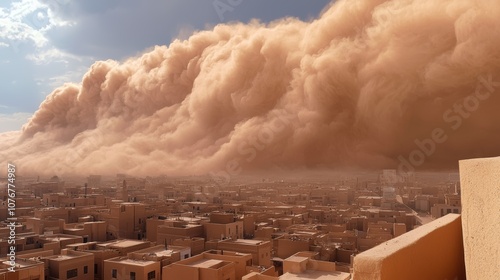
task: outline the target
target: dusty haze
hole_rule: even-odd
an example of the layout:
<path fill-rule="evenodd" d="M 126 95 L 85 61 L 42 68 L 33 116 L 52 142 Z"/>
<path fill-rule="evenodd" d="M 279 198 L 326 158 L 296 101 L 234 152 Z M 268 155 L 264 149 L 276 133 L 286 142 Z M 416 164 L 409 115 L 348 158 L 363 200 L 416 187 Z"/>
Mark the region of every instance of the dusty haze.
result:
<path fill-rule="evenodd" d="M 337 2 L 311 23 L 288 18 L 266 25 L 255 22 L 248 24 L 218 25 L 213 30 L 198 32 L 185 41 L 175 41 L 169 46 L 159 46 L 141 56 L 123 62 L 109 61 L 96 62 L 83 77 L 81 84 L 64 84 L 49 95 L 22 131 L 0 134 L 1 160 L 16 163 L 20 172 L 48 174 L 93 173 L 165 174 L 239 173 L 245 170 L 354 167 L 365 168 L 397 167 L 405 158 L 416 168 L 454 168 L 460 158 L 500 155 L 500 141 L 500 73 L 500 2 L 496 0 L 396 0 L 351 0 Z M 428 144 L 420 149 L 415 140 Z M 436 132 L 438 141 L 429 140 Z"/>

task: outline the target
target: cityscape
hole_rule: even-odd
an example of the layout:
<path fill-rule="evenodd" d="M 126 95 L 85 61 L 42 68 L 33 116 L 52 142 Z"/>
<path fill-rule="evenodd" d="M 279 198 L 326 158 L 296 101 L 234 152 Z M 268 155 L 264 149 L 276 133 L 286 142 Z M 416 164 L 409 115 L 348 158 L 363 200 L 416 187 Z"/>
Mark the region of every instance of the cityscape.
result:
<path fill-rule="evenodd" d="M 329 174 L 284 178 L 236 177 L 232 183 L 222 186 L 209 176 L 136 178 L 121 174 L 111 177 L 90 174 L 87 178 L 62 180 L 57 177 L 16 178 L 15 223 L 15 253 L 21 276 L 24 270 L 33 279 L 101 279 L 184 279 L 193 273 L 199 273 L 199 279 L 295 279 L 350 279 L 353 262 L 356 255 L 450 213 L 461 213 L 459 177 L 457 173 L 399 174 L 394 170 L 384 170 L 378 173 L 345 174 L 337 176 Z M 0 208 L 0 220 L 10 221 L 7 189 L 2 189 L 3 202 Z M 2 237 L 0 252 L 4 256 L 9 253 L 9 225 L 1 228 Z M 304 259 L 308 265 L 301 269 Z M 9 184 L 6 178 L 2 184 Z"/>

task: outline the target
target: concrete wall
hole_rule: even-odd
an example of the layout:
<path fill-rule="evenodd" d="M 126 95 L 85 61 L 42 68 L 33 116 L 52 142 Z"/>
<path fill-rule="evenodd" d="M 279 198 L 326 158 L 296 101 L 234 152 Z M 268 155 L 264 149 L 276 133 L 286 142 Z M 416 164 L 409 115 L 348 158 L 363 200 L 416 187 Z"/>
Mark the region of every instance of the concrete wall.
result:
<path fill-rule="evenodd" d="M 465 279 L 465 269 L 462 240 L 461 221 L 459 214 L 450 214 L 424 225 L 358 255 L 354 259 L 354 269 L 353 280 L 394 280 L 398 279 L 413 280 L 431 279 L 442 280 L 458 280 Z M 468 278 L 472 279 L 484 279 L 482 278 Z"/>
<path fill-rule="evenodd" d="M 500 157 L 495 158 L 479 159 L 460 161 L 460 173 L 462 196 L 462 226 L 464 238 L 463 242 L 465 253 L 466 271 L 467 279 L 480 279 L 484 280 L 495 279 L 499 279 L 500 267 L 500 252 L 499 254 L 500 239 L 499 235 L 500 229 Z"/>

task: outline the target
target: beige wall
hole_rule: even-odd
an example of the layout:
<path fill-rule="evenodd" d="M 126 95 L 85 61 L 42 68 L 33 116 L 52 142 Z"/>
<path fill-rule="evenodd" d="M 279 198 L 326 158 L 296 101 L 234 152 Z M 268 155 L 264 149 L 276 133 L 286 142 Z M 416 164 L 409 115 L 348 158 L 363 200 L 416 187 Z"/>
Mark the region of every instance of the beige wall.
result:
<path fill-rule="evenodd" d="M 205 242 L 203 238 L 190 238 L 185 239 L 180 239 L 174 240 L 173 245 L 176 246 L 183 246 L 190 247 L 191 249 L 191 255 L 193 256 L 201 253 L 206 250 L 205 249 Z"/>
<path fill-rule="evenodd" d="M 225 258 L 229 258 L 232 256 L 218 256 L 214 257 L 214 254 L 203 253 L 203 254 L 192 257 L 164 267 L 162 269 L 162 280 L 232 280 L 236 280 L 236 267 L 234 263 L 222 259 Z M 214 259 L 223 260 L 223 261 L 215 267 L 206 267 L 190 266 L 192 264 L 205 259 Z"/>
<path fill-rule="evenodd" d="M 354 259 L 354 280 L 387 280 L 400 279 L 411 280 L 434 279 L 449 279 L 458 280 L 465 279 L 465 269 L 463 253 L 461 223 L 460 215 L 450 214 L 444 217 L 424 225 L 358 255 Z"/>
<path fill-rule="evenodd" d="M 252 255 L 253 265 L 259 265 L 267 267 L 271 266 L 271 255 L 272 247 L 271 242 L 267 241 L 263 241 L 259 244 L 248 244 L 236 242 L 232 242 L 230 239 L 226 241 L 216 241 L 216 249 L 221 250 L 226 250 L 243 253 L 247 253 Z M 206 246 L 208 247 L 209 242 Z"/>
<path fill-rule="evenodd" d="M 296 241 L 288 239 L 277 239 L 279 240 L 275 240 L 276 244 L 276 256 L 283 259 L 287 258 L 296 253 L 302 251 L 307 251 L 309 250 L 310 242 L 308 241 L 302 241 L 298 240 Z"/>
<path fill-rule="evenodd" d="M 162 280 L 176 280 L 181 279 L 188 280 L 197 280 L 201 279 L 199 277 L 198 268 L 194 267 L 184 266 L 174 265 L 176 264 L 172 265 L 166 266 L 162 268 Z"/>
<path fill-rule="evenodd" d="M 65 280 L 69 279 L 74 280 L 86 280 L 94 278 L 94 258 L 92 254 L 80 252 L 76 252 L 71 250 L 62 250 L 62 255 L 67 255 L 72 257 L 67 259 L 58 257 L 54 258 L 49 258 L 49 276 L 57 278 L 60 280 Z M 67 271 L 77 269 L 77 277 L 67 278 Z M 87 272 L 85 274 L 85 266 Z"/>
<path fill-rule="evenodd" d="M 208 223 L 205 224 L 206 239 L 208 240 L 221 239 L 221 237 L 229 238 L 234 239 L 242 239 L 243 237 L 244 226 L 242 221 L 236 221 L 238 222 L 226 223 L 228 224 Z"/>
<path fill-rule="evenodd" d="M 240 280 L 246 273 L 246 266 L 251 264 L 252 256 L 251 254 L 238 254 L 238 255 L 233 252 L 229 252 L 225 251 L 220 254 L 205 253 L 206 258 L 221 260 L 235 263 L 234 264 L 235 271 L 234 275 L 236 280 Z"/>
<path fill-rule="evenodd" d="M 138 260 L 137 265 L 133 265 L 128 263 L 120 262 L 121 257 L 105 260 L 104 263 L 104 275 L 103 280 L 112 280 L 112 270 L 116 268 L 117 274 L 117 278 L 115 278 L 119 280 L 126 279 L 130 279 L 130 273 L 135 271 L 136 280 L 147 280 L 147 276 L 149 272 L 155 271 L 156 279 L 161 279 L 161 268 L 159 262 L 152 262 L 144 265 Z"/>
<path fill-rule="evenodd" d="M 500 158 L 495 158 L 471 160 L 460 161 L 460 171 L 462 195 L 462 204 L 463 208 L 462 217 L 463 221 L 462 226 L 464 237 L 463 243 L 464 245 L 467 279 L 475 279 L 488 280 L 499 279 L 500 269 L 500 176 Z"/>
<path fill-rule="evenodd" d="M 152 242 L 156 242 L 157 240 L 157 236 L 158 226 L 165 224 L 165 220 L 161 220 L 156 218 L 151 218 L 146 220 L 146 236 L 147 240 L 151 241 Z"/>

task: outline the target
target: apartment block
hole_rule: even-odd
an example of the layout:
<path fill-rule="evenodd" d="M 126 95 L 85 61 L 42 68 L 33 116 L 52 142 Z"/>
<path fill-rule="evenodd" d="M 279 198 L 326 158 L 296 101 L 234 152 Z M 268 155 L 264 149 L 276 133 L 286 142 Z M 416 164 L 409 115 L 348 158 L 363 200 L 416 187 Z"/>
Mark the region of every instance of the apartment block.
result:
<path fill-rule="evenodd" d="M 38 260 L 24 259 L 17 259 L 16 262 L 14 272 L 8 271 L 11 266 L 10 261 L 2 261 L 0 264 L 0 280 L 45 280 L 45 269 L 44 262 Z"/>
<path fill-rule="evenodd" d="M 278 277 L 265 275 L 259 273 L 253 272 L 243 277 L 242 280 L 306 280 L 310 279 L 323 280 L 349 280 L 351 277 L 349 273 L 336 271 L 335 263 L 315 260 L 313 258 L 317 253 L 305 251 L 297 253 L 289 257 L 283 261 L 283 275 Z"/>
<path fill-rule="evenodd" d="M 243 253 L 251 254 L 252 258 L 253 264 L 256 265 L 267 267 L 271 266 L 271 257 L 272 243 L 269 241 L 238 239 L 234 240 L 230 239 L 224 240 L 214 240 L 206 242 L 206 249 L 225 250 Z"/>
<path fill-rule="evenodd" d="M 236 239 L 243 239 L 244 226 L 243 221 L 237 220 L 234 214 L 228 213 L 210 213 L 210 222 L 204 224 L 205 231 L 206 235 L 206 240 L 221 239 L 227 238 Z"/>
<path fill-rule="evenodd" d="M 236 278 L 237 270 L 240 271 L 241 265 L 247 265 L 247 262 L 251 262 L 251 255 L 228 253 L 226 255 L 210 252 L 206 252 L 164 267 L 162 268 L 162 280 L 176 280 L 180 279 L 201 280 L 238 280 L 242 278 Z M 238 271 L 238 275 L 243 274 Z"/>
<path fill-rule="evenodd" d="M 60 255 L 57 255 L 44 258 L 48 261 L 49 267 L 49 275 L 51 279 L 66 280 L 86 280 L 94 278 L 94 256 L 89 253 L 63 249 Z"/>
<path fill-rule="evenodd" d="M 160 279 L 160 273 L 161 269 L 160 262 L 152 260 L 135 259 L 131 259 L 127 257 L 116 257 L 104 261 L 104 280 L 120 280 L 124 279 L 147 280 L 155 280 Z"/>

